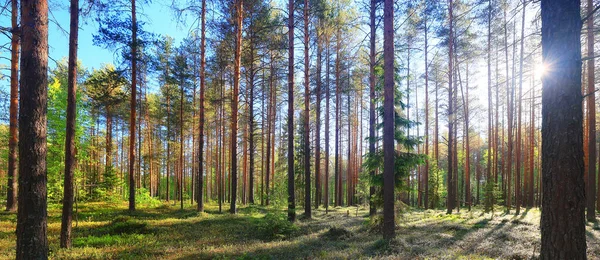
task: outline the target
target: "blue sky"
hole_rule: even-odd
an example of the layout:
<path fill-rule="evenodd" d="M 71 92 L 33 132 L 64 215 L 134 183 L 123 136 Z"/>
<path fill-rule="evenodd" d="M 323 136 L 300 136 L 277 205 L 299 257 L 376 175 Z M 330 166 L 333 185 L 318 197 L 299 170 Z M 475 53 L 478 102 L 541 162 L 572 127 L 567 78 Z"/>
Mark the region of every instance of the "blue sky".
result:
<path fill-rule="evenodd" d="M 188 33 L 188 29 L 184 25 L 176 23 L 174 14 L 170 7 L 164 4 L 164 1 L 154 1 L 151 4 L 140 7 L 140 13 L 138 19 L 147 23 L 144 28 L 155 34 L 168 35 L 174 38 L 177 42 L 186 37 Z M 93 44 L 93 36 L 99 28 L 93 19 L 85 18 L 81 22 L 79 36 L 79 45 L 78 58 L 87 69 L 100 67 L 103 63 L 113 63 L 115 57 L 113 51 L 102 48 Z M 50 18 L 57 22 L 51 22 L 49 30 L 49 42 L 50 46 L 49 53 L 51 59 L 59 60 L 64 57 L 68 57 L 68 33 L 63 32 L 56 23 L 60 24 L 61 27 L 68 30 L 69 20 L 69 12 L 65 9 L 55 9 L 51 11 Z M 50 59 L 49 64 L 50 68 L 54 66 L 54 62 Z"/>
<path fill-rule="evenodd" d="M 189 23 L 185 25 L 175 22 L 175 16 L 170 6 L 166 5 L 165 1 L 152 1 L 154 3 L 138 7 L 138 19 L 142 21 L 146 22 L 145 29 L 157 35 L 168 35 L 174 38 L 177 43 L 188 35 L 188 31 Z M 49 64 L 50 68 L 55 67 L 55 63 L 68 56 L 68 42 L 69 16 L 68 6 L 65 2 L 57 5 L 51 3 L 49 17 L 50 21 L 49 30 Z M 114 63 L 115 59 L 113 51 L 102 48 L 93 44 L 93 35 L 97 32 L 98 27 L 94 20 L 89 18 L 82 18 L 80 22 L 78 58 L 86 69 L 98 68 L 103 64 Z M 10 13 L 3 13 L 0 17 L 0 25 L 10 27 Z M 7 91 L 9 87 L 9 78 L 5 77 L 0 82 L 0 88 Z M 9 59 L 2 59 L 0 66 L 4 68 L 9 68 Z M 6 50 L 0 51 L 0 57 L 5 58 L 10 58 L 10 53 Z M 9 43 L 10 39 L 6 37 L 0 38 L 1 44 Z M 8 76 L 9 70 L 3 70 L 3 73 Z"/>

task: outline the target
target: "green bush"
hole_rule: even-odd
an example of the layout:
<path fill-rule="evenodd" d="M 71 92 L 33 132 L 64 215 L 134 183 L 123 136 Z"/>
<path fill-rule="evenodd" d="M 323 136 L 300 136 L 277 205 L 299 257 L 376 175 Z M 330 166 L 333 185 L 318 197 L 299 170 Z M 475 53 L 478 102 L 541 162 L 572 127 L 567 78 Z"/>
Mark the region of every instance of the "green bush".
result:
<path fill-rule="evenodd" d="M 283 239 L 291 235 L 298 230 L 297 226 L 287 220 L 285 215 L 281 214 L 275 214 L 269 213 L 262 218 L 257 225 L 257 234 L 263 239 Z"/>
<path fill-rule="evenodd" d="M 107 233 L 111 235 L 132 234 L 144 234 L 149 233 L 148 224 L 145 222 L 133 219 L 126 217 L 117 217 L 111 221 L 111 222 L 107 227 Z"/>
<path fill-rule="evenodd" d="M 331 227 L 328 231 L 323 234 L 323 238 L 331 240 L 344 240 L 352 237 L 353 233 L 344 228 L 336 227 Z"/>

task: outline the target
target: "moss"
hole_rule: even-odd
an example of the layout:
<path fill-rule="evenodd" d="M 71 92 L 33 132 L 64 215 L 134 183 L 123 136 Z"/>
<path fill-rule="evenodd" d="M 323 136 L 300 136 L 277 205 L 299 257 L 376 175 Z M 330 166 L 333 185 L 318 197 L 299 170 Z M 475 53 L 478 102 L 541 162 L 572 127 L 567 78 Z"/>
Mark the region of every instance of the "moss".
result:
<path fill-rule="evenodd" d="M 326 232 L 322 235 L 323 238 L 331 240 L 344 240 L 352 237 L 353 233 L 344 228 L 336 227 L 332 227 Z"/>

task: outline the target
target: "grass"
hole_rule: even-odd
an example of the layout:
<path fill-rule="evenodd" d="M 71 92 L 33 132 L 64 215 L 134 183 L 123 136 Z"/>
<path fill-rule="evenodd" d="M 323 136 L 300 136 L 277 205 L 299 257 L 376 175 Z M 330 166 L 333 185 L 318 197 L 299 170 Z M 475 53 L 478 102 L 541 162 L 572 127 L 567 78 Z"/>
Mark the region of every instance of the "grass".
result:
<path fill-rule="evenodd" d="M 183 210 L 167 204 L 151 208 L 140 208 L 134 213 L 128 213 L 126 203 L 80 203 L 74 229 L 73 249 L 59 249 L 60 207 L 53 205 L 49 207 L 48 234 L 51 258 L 60 259 L 315 259 L 350 259 L 373 258 L 430 259 L 524 259 L 538 258 L 540 245 L 539 210 L 531 209 L 520 215 L 501 213 L 485 214 L 479 209 L 448 215 L 439 210 L 415 210 L 398 215 L 397 238 L 389 243 L 380 239 L 381 235 L 372 227 L 377 221 L 368 221 L 366 209 L 346 208 L 330 209 L 327 215 L 323 209 L 313 211 L 313 219 L 302 219 L 291 225 L 285 219 L 284 208 L 266 208 L 258 206 L 241 207 L 238 214 L 218 213 L 216 205 L 207 205 L 206 213 L 196 213 L 193 206 L 188 206 Z M 3 212 L 0 216 L 0 259 L 13 259 L 15 255 L 15 235 L 16 215 Z M 589 223 L 587 230 L 589 258 L 600 258 L 600 228 L 598 223 Z"/>

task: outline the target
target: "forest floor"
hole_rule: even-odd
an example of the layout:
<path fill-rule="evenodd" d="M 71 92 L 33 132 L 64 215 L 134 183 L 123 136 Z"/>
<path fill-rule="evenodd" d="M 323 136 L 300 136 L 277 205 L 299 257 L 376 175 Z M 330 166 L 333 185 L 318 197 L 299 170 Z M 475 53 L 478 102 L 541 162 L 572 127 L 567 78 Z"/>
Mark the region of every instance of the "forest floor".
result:
<path fill-rule="evenodd" d="M 208 205 L 205 213 L 199 214 L 189 205 L 183 210 L 168 204 L 152 208 L 140 208 L 134 213 L 127 212 L 127 203 L 85 203 L 79 205 L 74 230 L 73 249 L 59 249 L 60 209 L 59 205 L 49 206 L 48 233 L 51 259 L 60 259 L 351 259 L 374 258 L 409 259 L 525 259 L 538 258 L 540 245 L 540 234 L 539 225 L 540 211 L 536 209 L 526 210 L 519 215 L 496 211 L 496 215 L 482 213 L 478 208 L 470 212 L 464 209 L 459 213 L 447 215 L 442 210 L 412 210 L 398 216 L 397 239 L 390 243 L 384 243 L 380 234 L 374 230 L 377 225 L 368 220 L 366 209 L 353 207 L 330 209 L 327 215 L 324 209 L 314 210 L 312 220 L 302 219 L 301 213 L 295 225 L 290 225 L 285 221 L 284 210 L 256 206 L 240 207 L 238 215 L 228 214 L 226 205 L 222 214 L 214 204 Z M 15 238 L 16 214 L 3 212 L 0 216 L 0 259 L 13 259 L 15 254 Z M 587 228 L 588 256 L 592 259 L 600 258 L 600 227 L 598 223 L 589 223 Z"/>

